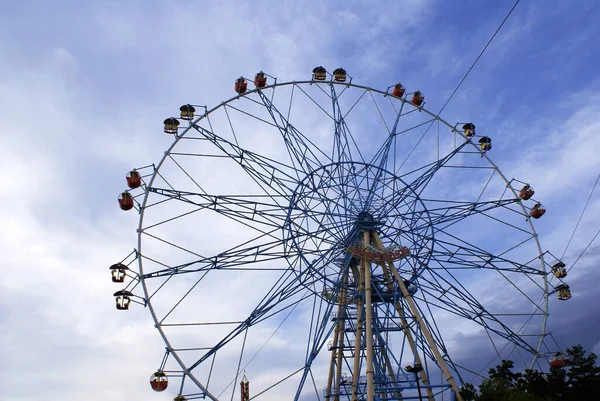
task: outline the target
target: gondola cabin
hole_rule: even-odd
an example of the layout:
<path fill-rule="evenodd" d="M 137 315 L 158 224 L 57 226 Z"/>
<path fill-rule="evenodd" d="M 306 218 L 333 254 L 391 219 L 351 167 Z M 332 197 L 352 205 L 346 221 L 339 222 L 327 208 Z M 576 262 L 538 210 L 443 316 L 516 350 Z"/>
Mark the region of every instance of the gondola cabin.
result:
<path fill-rule="evenodd" d="M 320 66 L 313 68 L 313 80 L 323 81 L 327 78 L 326 77 L 327 72 L 325 68 L 321 66 Z"/>
<path fill-rule="evenodd" d="M 562 262 L 557 262 L 559 263 L 554 264 L 551 269 L 552 272 L 555 276 L 556 277 L 560 279 L 564 278 L 567 276 L 566 265 Z"/>
<path fill-rule="evenodd" d="M 267 80 L 267 78 L 264 72 L 260 71 L 255 75 L 254 82 L 255 87 L 260 88 L 266 86 Z"/>
<path fill-rule="evenodd" d="M 134 201 L 131 195 L 127 192 L 124 192 L 119 195 L 118 200 L 119 205 L 121 209 L 126 211 L 131 210 L 134 206 Z"/>
<path fill-rule="evenodd" d="M 551 358 L 549 363 L 552 368 L 562 368 L 566 366 L 567 362 L 562 354 L 563 353 L 558 352 Z"/>
<path fill-rule="evenodd" d="M 519 197 L 523 200 L 528 200 L 533 196 L 535 192 L 533 188 L 529 185 L 527 184 L 521 189 L 519 193 Z"/>
<path fill-rule="evenodd" d="M 172 400 L 175 401 L 187 401 L 187 400 L 184 396 L 180 395 L 176 397 Z"/>
<path fill-rule="evenodd" d="M 131 170 L 126 176 L 126 181 L 129 188 L 134 189 L 140 187 L 142 183 L 141 176 L 136 170 Z"/>
<path fill-rule="evenodd" d="M 116 309 L 121 310 L 128 310 L 131 302 L 131 298 L 133 295 L 132 293 L 126 290 L 121 290 L 114 293 L 116 304 Z"/>
<path fill-rule="evenodd" d="M 558 299 L 563 301 L 568 300 L 571 298 L 571 294 L 570 287 L 566 284 L 562 284 L 558 286 L 557 285 L 556 289 L 558 292 Z"/>
<path fill-rule="evenodd" d="M 480 145 L 482 151 L 485 152 L 489 151 L 492 147 L 491 138 L 485 136 L 481 138 L 478 141 Z"/>
<path fill-rule="evenodd" d="M 176 134 L 180 123 L 176 118 L 172 117 L 165 120 L 164 121 L 164 132 L 168 134 Z"/>
<path fill-rule="evenodd" d="M 195 114 L 195 109 L 192 105 L 188 104 L 187 104 L 180 107 L 180 118 L 184 120 L 188 120 L 188 121 L 193 119 Z"/>
<path fill-rule="evenodd" d="M 475 125 L 472 123 L 466 123 L 468 124 L 464 124 L 462 128 L 463 128 L 465 136 L 468 138 L 470 138 L 474 136 L 475 134 Z"/>
<path fill-rule="evenodd" d="M 235 82 L 234 88 L 236 93 L 241 94 L 245 93 L 247 90 L 247 82 L 245 78 L 243 77 L 239 77 Z"/>
<path fill-rule="evenodd" d="M 413 95 L 411 99 L 411 103 L 417 106 L 421 106 L 422 105 L 424 100 L 424 96 L 420 91 L 416 91 Z"/>
<path fill-rule="evenodd" d="M 150 378 L 150 383 L 151 387 L 154 391 L 161 392 L 167 389 L 168 385 L 168 378 L 165 373 L 161 371 L 156 371 Z"/>
<path fill-rule="evenodd" d="M 345 70 L 342 68 L 338 68 L 333 71 L 334 80 L 337 82 L 345 82 L 347 78 L 347 74 Z"/>
<path fill-rule="evenodd" d="M 126 271 L 129 270 L 127 266 L 121 263 L 117 263 L 110 266 L 112 281 L 117 283 L 121 283 L 124 282 L 126 275 Z"/>
<path fill-rule="evenodd" d="M 546 211 L 545 207 L 540 203 L 536 203 L 531 209 L 529 213 L 530 216 L 535 219 L 538 219 L 544 215 Z"/>
<path fill-rule="evenodd" d="M 400 83 L 399 83 L 395 85 L 392 91 L 392 95 L 400 98 L 404 96 L 406 88 Z"/>
<path fill-rule="evenodd" d="M 241 391 L 241 401 L 249 401 L 250 399 L 249 386 L 249 382 L 245 375 L 244 375 L 240 383 Z"/>

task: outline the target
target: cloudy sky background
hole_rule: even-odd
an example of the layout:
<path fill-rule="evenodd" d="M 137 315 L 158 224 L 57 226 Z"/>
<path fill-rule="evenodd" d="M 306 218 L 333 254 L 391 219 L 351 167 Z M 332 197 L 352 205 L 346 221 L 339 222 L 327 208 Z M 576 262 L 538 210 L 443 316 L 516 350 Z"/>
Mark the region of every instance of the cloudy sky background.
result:
<path fill-rule="evenodd" d="M 161 132 L 161 121 L 187 102 L 212 106 L 232 96 L 233 80 L 240 75 L 250 76 L 261 68 L 282 80 L 308 79 L 313 66 L 345 67 L 357 83 L 383 89 L 399 80 L 426 93 L 428 110 L 439 110 L 514 2 L 444 2 L 414 1 L 371 4 L 351 1 L 320 3 L 289 1 L 245 5 L 229 2 L 67 2 L 52 5 L 41 1 L 0 3 L 0 120 L 3 124 L 0 171 L 2 279 L 0 287 L 1 400 L 114 400 L 169 399 L 148 389 L 147 379 L 161 359 L 164 347 L 147 312 L 139 308 L 126 314 L 115 312 L 108 266 L 128 254 L 136 243 L 137 214 L 120 212 L 114 198 L 124 187 L 123 175 L 132 168 L 157 162 L 172 140 Z M 599 7 L 595 2 L 529 1 L 520 4 L 442 115 L 450 121 L 472 120 L 495 139 L 491 157 L 506 175 L 531 182 L 549 212 L 535 223 L 543 248 L 560 257 L 600 170 L 600 160 L 595 153 L 600 144 L 598 53 Z M 600 351 L 596 257 L 600 244 L 594 243 L 567 277 L 574 297 L 566 304 L 551 299 L 549 326 L 562 347 L 581 342 L 588 350 Z M 569 267 L 599 229 L 600 196 L 596 191 L 564 260 Z"/>

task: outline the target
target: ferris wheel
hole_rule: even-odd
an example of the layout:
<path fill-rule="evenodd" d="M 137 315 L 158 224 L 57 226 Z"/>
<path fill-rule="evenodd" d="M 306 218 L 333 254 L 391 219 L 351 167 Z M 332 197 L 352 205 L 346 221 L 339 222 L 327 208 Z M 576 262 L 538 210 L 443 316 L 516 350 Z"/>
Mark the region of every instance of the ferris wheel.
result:
<path fill-rule="evenodd" d="M 487 156 L 492 148 L 492 128 L 480 136 L 472 122 L 449 123 L 425 108 L 425 97 L 420 91 L 410 92 L 399 82 L 383 91 L 359 85 L 340 67 L 331 74 L 317 66 L 309 80 L 282 83 L 262 71 L 255 76 L 253 89 L 244 76 L 234 81 L 235 96 L 214 108 L 189 103 L 180 108 L 180 116 L 165 119 L 163 131 L 174 138 L 159 163 L 132 170 L 127 176 L 128 189 L 118 197 L 121 208 L 140 212 L 137 250 L 111 268 L 113 281 L 126 285 L 114 294 L 118 309 L 127 310 L 133 302 L 147 307 L 167 349 L 151 380 L 152 389 L 173 391 L 176 400 L 358 400 L 461 399 L 458 388 L 506 358 L 528 369 L 551 355 L 545 343 L 548 308 L 553 292 L 563 301 L 571 297 L 563 263 L 542 249 L 532 223 L 546 212 L 528 183 L 507 178 Z"/>

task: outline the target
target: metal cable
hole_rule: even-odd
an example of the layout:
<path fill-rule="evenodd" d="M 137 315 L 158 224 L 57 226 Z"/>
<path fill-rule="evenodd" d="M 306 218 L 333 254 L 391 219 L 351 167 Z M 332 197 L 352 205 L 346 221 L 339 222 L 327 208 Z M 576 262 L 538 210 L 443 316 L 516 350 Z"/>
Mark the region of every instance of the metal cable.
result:
<path fill-rule="evenodd" d="M 560 260 L 564 260 L 563 259 L 572 240 L 581 221 L 583 217 L 587 207 L 591 199 L 595 189 L 600 179 L 600 174 L 599 174 L 594 185 L 580 216 L 572 233 L 565 248 Z"/>
<path fill-rule="evenodd" d="M 591 245 L 596 238 L 600 235 L 600 230 L 599 230 L 588 244 L 577 258 L 573 264 L 567 271 L 567 272 L 571 270 L 577 262 L 583 255 Z"/>
<path fill-rule="evenodd" d="M 517 0 L 511 9 L 496 30 L 485 46 L 471 66 L 452 93 L 446 102 L 437 114 L 439 116 L 453 97 L 462 84 L 465 80 L 471 71 L 482 56 L 493 40 L 500 30 L 512 13 L 518 4 L 519 4 L 520 0 Z"/>
<path fill-rule="evenodd" d="M 436 120 L 445 108 L 466 79 L 484 53 L 498 33 L 507 20 L 510 16 L 518 4 L 519 4 L 520 0 L 517 0 L 489 40 L 478 56 L 472 64 L 461 80 L 437 114 L 436 115 Z M 408 159 L 409 158 L 433 125 L 435 121 L 434 119 L 427 128 L 419 140 L 415 145 L 402 164 L 398 168 L 398 170 L 402 168 Z"/>

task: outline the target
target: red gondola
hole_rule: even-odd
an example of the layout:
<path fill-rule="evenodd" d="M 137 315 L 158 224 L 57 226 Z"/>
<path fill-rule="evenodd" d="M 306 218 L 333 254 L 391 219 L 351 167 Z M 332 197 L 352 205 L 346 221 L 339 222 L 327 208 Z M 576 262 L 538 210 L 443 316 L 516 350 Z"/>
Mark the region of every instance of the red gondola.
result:
<path fill-rule="evenodd" d="M 550 363 L 549 363 L 552 368 L 561 368 L 566 367 L 567 363 L 562 354 L 563 353 L 558 352 L 551 358 Z"/>
<path fill-rule="evenodd" d="M 527 184 L 521 189 L 519 193 L 519 197 L 523 200 L 527 200 L 531 198 L 534 194 L 535 192 L 533 188 L 529 185 Z"/>
<path fill-rule="evenodd" d="M 241 94 L 245 93 L 247 89 L 247 82 L 245 78 L 243 77 L 241 77 L 236 80 L 234 88 L 236 93 Z"/>
<path fill-rule="evenodd" d="M 126 179 L 128 187 L 132 189 L 134 189 L 140 187 L 142 182 L 140 174 L 136 170 L 132 170 L 126 175 Z"/>
<path fill-rule="evenodd" d="M 392 95 L 400 98 L 404 96 L 405 92 L 405 87 L 400 83 L 399 83 L 395 85 L 392 92 Z"/>
<path fill-rule="evenodd" d="M 254 80 L 254 84 L 257 88 L 261 88 L 265 86 L 266 86 L 267 78 L 264 72 L 260 71 L 260 72 L 256 74 Z"/>
<path fill-rule="evenodd" d="M 121 209 L 126 211 L 130 210 L 134 207 L 134 203 L 133 199 L 129 193 L 128 192 L 124 192 L 119 195 L 118 199 L 119 205 Z"/>
<path fill-rule="evenodd" d="M 424 96 L 420 91 L 416 91 L 413 95 L 411 101 L 411 103 L 417 106 L 421 106 L 422 105 L 424 100 Z"/>
<path fill-rule="evenodd" d="M 153 390 L 159 392 L 161 392 L 167 389 L 168 385 L 168 378 L 165 373 L 161 371 L 156 371 L 150 378 L 150 384 Z"/>
<path fill-rule="evenodd" d="M 543 215 L 545 214 L 546 210 L 544 206 L 540 203 L 536 203 L 531 209 L 529 215 L 530 213 L 530 216 L 536 219 L 538 219 Z"/>

